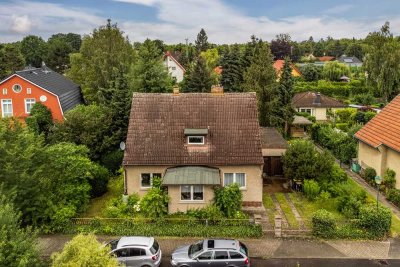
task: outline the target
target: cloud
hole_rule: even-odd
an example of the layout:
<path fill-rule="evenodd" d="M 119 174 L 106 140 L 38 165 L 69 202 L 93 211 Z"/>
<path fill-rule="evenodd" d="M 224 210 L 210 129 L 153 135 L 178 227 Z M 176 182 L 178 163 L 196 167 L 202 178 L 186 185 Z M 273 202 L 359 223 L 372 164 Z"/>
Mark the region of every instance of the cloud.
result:
<path fill-rule="evenodd" d="M 11 29 L 13 32 L 20 33 L 25 33 L 29 32 L 32 26 L 32 22 L 27 15 L 19 16 L 13 15 L 12 18 L 12 22 Z"/>
<path fill-rule="evenodd" d="M 116 2 L 123 2 L 127 3 L 138 4 L 148 6 L 152 6 L 156 3 L 160 1 L 158 0 L 113 0 Z"/>
<path fill-rule="evenodd" d="M 341 4 L 343 5 L 338 5 L 326 10 L 325 14 L 339 14 L 344 13 L 352 9 L 354 6 L 350 4 Z"/>

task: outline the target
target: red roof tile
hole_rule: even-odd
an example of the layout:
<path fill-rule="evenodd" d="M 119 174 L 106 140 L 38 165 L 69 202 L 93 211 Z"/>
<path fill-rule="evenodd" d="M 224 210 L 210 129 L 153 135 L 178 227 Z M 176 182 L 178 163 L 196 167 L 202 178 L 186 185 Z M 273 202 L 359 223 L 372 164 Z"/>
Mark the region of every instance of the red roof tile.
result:
<path fill-rule="evenodd" d="M 400 95 L 399 95 L 394 99 L 378 114 L 369 122 L 361 129 L 355 134 L 356 138 L 376 148 L 383 144 L 395 150 L 400 152 Z"/>
<path fill-rule="evenodd" d="M 321 56 L 323 57 L 318 57 L 318 60 L 322 62 L 329 61 L 331 61 L 335 59 L 335 57 L 331 56 Z"/>

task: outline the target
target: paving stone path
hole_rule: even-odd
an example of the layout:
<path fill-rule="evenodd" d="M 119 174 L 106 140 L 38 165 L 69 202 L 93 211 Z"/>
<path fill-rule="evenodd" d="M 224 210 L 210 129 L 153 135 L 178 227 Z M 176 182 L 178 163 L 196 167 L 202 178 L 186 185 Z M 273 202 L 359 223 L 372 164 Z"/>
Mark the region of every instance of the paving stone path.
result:
<path fill-rule="evenodd" d="M 289 228 L 289 224 L 285 215 L 285 214 L 282 209 L 277 199 L 276 198 L 275 194 L 272 193 L 271 196 L 271 198 L 274 204 L 277 211 L 281 217 L 282 219 L 282 224 L 283 228 Z"/>
<path fill-rule="evenodd" d="M 307 230 L 307 228 L 302 218 L 288 194 L 289 193 L 284 193 L 285 197 L 299 225 L 299 228 L 302 230 Z"/>

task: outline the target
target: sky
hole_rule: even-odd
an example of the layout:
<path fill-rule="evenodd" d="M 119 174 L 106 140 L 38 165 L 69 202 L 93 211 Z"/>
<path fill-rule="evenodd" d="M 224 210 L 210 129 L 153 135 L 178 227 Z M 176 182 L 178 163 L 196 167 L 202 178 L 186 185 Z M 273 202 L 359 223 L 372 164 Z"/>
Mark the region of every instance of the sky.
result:
<path fill-rule="evenodd" d="M 227 43 L 243 43 L 249 41 L 252 34 L 264 40 L 271 41 L 277 34 L 287 33 L 296 41 L 306 40 L 311 36 L 316 40 L 330 36 L 334 38 L 364 38 L 369 32 L 379 30 L 385 21 L 389 21 L 392 32 L 396 35 L 400 35 L 400 0 L 239 0 L 43 0 L 0 0 L 0 43 L 19 41 L 25 36 L 32 34 L 40 36 L 45 40 L 53 34 L 70 32 L 82 34 L 90 34 L 95 28 L 105 24 L 108 18 L 117 23 L 122 30 L 128 35 L 131 41 L 142 41 L 147 38 L 163 40 L 166 44 L 184 43 L 186 38 L 193 43 L 201 28 L 205 29 L 209 42 L 220 44 Z"/>

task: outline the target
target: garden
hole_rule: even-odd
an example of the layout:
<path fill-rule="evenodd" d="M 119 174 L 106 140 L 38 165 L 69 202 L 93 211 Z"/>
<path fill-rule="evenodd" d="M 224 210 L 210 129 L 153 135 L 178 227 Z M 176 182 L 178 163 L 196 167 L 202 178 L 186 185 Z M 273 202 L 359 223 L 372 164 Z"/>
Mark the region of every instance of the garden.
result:
<path fill-rule="evenodd" d="M 318 152 L 310 141 L 300 140 L 290 141 L 290 145 L 283 159 L 285 175 L 295 180 L 302 181 L 302 192 L 287 194 L 302 217 L 306 226 L 311 229 L 314 236 L 323 238 L 364 239 L 380 239 L 390 236 L 397 236 L 400 232 L 400 222 L 398 218 L 392 215 L 390 210 L 381 205 L 377 205 L 375 198 L 367 194 L 365 190 L 348 177 L 346 173 L 335 163 L 335 159 L 329 151 Z M 290 212 L 285 212 L 288 222 L 296 228 L 296 224 Z M 271 206 L 268 196 L 264 196 L 264 203 L 267 208 Z"/>
<path fill-rule="evenodd" d="M 122 198 L 123 186 L 123 180 L 122 175 L 110 180 L 108 193 L 98 199 L 93 199 L 88 210 L 78 218 L 73 218 L 63 231 L 68 234 L 83 233 L 91 233 L 111 235 L 134 235 L 167 236 L 198 237 L 223 237 L 242 238 L 246 237 L 257 238 L 262 236 L 261 226 L 256 224 L 241 210 L 242 194 L 236 184 L 225 187 L 215 187 L 215 202 L 202 209 L 192 209 L 185 212 L 179 212 L 172 214 L 168 214 L 168 206 L 169 198 L 161 184 L 161 178 L 153 178 L 152 188 L 141 198 L 136 194 L 130 195 L 125 202 Z"/>

